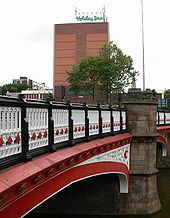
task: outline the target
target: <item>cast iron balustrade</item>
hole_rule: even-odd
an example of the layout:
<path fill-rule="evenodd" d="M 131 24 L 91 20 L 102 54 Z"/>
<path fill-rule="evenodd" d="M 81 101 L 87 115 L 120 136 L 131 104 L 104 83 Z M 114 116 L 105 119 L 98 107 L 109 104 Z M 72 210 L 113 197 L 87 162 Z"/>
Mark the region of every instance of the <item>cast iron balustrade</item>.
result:
<path fill-rule="evenodd" d="M 166 125 L 170 125 L 170 111 L 166 110 L 158 110 L 157 113 L 157 126 Z"/>
<path fill-rule="evenodd" d="M 121 111 L 122 123 L 121 121 L 122 125 L 122 130 L 126 130 L 127 129 L 126 120 L 127 119 L 126 115 L 126 111 Z"/>
<path fill-rule="evenodd" d="M 68 141 L 69 139 L 69 111 L 68 109 L 64 109 L 60 108 L 62 109 L 52 109 L 52 118 L 54 121 L 54 143 L 60 143 L 58 142 Z"/>
<path fill-rule="evenodd" d="M 111 112 L 110 108 L 101 108 L 101 112 L 102 124 L 102 133 L 110 133 L 111 131 L 111 121 L 112 123 L 111 116 Z"/>
<path fill-rule="evenodd" d="M 89 136 L 98 135 L 99 135 L 99 121 L 100 123 L 99 114 L 100 113 L 99 109 L 95 108 L 89 108 L 88 112 L 89 126 Z"/>
<path fill-rule="evenodd" d="M 120 133 L 127 131 L 127 112 L 125 108 L 113 108 L 107 105 L 103 106 L 99 105 L 73 104 L 66 102 L 27 101 L 21 98 L 13 98 L 1 96 L 0 99 L 0 167 L 1 169 L 19 162 L 28 160 L 39 155 L 58 149 L 62 147 L 72 146 L 77 143 Z M 164 110 L 158 110 L 157 115 L 157 126 L 166 125 L 170 125 L 170 111 Z"/>
<path fill-rule="evenodd" d="M 119 110 L 115 110 L 117 111 L 112 111 L 112 115 L 114 119 L 113 124 L 113 130 L 116 131 L 120 131 L 121 130 L 120 119 L 121 115 L 121 111 Z"/>
<path fill-rule="evenodd" d="M 1 132 L 0 143 L 0 157 L 1 159 L 6 157 L 20 153 L 21 153 L 22 148 L 21 147 L 21 108 L 17 107 L 0 106 L 0 128 Z"/>
<path fill-rule="evenodd" d="M 77 143 L 91 140 L 92 139 L 99 138 L 120 133 L 127 131 L 126 120 L 127 122 L 127 113 L 125 108 L 113 108 L 107 105 L 98 105 L 74 104 L 66 102 L 52 102 L 32 100 L 25 100 L 21 98 L 12 98 L 4 96 L 0 96 L 0 167 L 1 169 L 22 161 L 27 161 L 37 156 L 63 147 L 72 146 Z"/>
<path fill-rule="evenodd" d="M 28 122 L 29 146 L 29 150 L 35 149 L 41 147 L 48 146 L 48 136 L 47 138 L 48 132 L 48 112 L 47 108 L 27 108 L 26 114 L 26 118 Z"/>
<path fill-rule="evenodd" d="M 85 137 L 85 110 L 83 109 L 77 109 L 79 108 L 75 109 L 77 108 L 74 109 L 73 107 L 72 111 L 73 127 L 73 139 L 75 139 Z"/>

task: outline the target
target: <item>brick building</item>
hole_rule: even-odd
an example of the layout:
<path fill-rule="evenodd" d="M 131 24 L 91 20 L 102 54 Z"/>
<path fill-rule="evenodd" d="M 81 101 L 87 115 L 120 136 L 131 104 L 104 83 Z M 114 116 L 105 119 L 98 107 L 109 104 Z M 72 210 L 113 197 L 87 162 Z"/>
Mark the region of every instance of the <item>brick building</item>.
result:
<path fill-rule="evenodd" d="M 78 64 L 83 58 L 94 55 L 98 55 L 99 49 L 102 45 L 108 43 L 109 39 L 109 27 L 108 22 L 101 22 L 95 23 L 83 23 L 61 24 L 55 24 L 54 29 L 54 74 L 53 80 L 54 94 L 57 100 L 61 101 L 66 98 L 68 99 L 67 89 L 68 85 L 66 71 L 70 70 L 74 64 Z M 77 97 L 84 101 L 84 100 L 88 101 L 87 96 L 82 95 Z M 72 100 L 71 96 L 68 97 Z"/>

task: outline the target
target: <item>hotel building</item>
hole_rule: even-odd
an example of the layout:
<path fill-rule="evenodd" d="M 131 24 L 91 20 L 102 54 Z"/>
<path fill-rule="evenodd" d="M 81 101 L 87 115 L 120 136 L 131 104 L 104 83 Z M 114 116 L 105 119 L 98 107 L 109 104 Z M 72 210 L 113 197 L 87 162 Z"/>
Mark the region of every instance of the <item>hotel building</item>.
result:
<path fill-rule="evenodd" d="M 93 56 L 98 55 L 100 47 L 104 44 L 108 43 L 109 39 L 109 27 L 108 22 L 93 22 L 89 23 L 81 23 L 59 24 L 55 24 L 54 29 L 54 67 L 53 82 L 54 94 L 57 101 L 62 101 L 69 98 L 71 100 L 71 96 L 68 96 L 68 88 L 67 75 L 66 71 L 70 70 L 74 64 L 78 64 L 82 59 L 88 56 Z M 87 100 L 88 102 L 87 96 L 81 96 L 82 100 Z"/>

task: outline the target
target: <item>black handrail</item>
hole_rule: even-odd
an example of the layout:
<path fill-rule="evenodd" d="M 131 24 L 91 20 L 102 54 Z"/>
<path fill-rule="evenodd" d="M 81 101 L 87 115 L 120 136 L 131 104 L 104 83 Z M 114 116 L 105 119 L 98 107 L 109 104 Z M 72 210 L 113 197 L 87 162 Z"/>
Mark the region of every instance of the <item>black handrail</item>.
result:
<path fill-rule="evenodd" d="M 87 105 L 86 103 L 78 104 L 68 102 L 42 101 L 35 101 L 25 100 L 21 98 L 15 98 L 0 96 L 0 169 L 7 167 L 22 161 L 28 161 L 37 156 L 51 151 L 55 151 L 61 147 L 74 146 L 76 143 L 88 141 L 93 139 L 113 135 L 120 133 L 127 132 L 127 109 L 119 107 L 114 108 L 110 105 Z M 28 118 L 28 114 L 29 109 L 39 111 L 44 110 L 47 112 L 47 116 L 41 119 L 47 119 L 47 131 L 43 129 L 45 137 L 41 140 L 46 140 L 45 146 L 39 146 L 29 149 L 30 142 L 30 134 L 33 134 L 30 125 Z M 3 127 L 7 125 L 2 122 L 11 122 L 11 115 L 10 113 L 7 119 L 7 113 L 12 109 L 18 108 L 17 121 L 17 125 L 20 126 L 20 130 L 14 134 L 11 129 L 8 133 Z M 157 126 L 170 125 L 170 111 L 166 110 L 157 110 Z M 54 129 L 56 119 L 52 113 L 58 111 L 62 111 L 66 112 L 66 121 L 65 131 L 62 126 L 60 130 L 57 126 Z M 73 111 L 81 113 L 84 120 L 79 128 L 74 126 L 75 121 L 73 118 Z M 90 117 L 90 113 L 95 115 L 95 122 L 91 123 Z M 8 149 L 13 149 L 13 147 L 17 147 L 15 152 L 6 154 Z M 81 134 L 75 137 L 75 133 L 79 131 L 80 127 Z M 59 131 L 61 135 L 57 135 Z M 40 131 L 40 138 L 42 137 Z M 57 142 L 56 138 L 59 139 Z"/>
<path fill-rule="evenodd" d="M 21 152 L 15 153 L 11 155 L 7 155 L 5 156 L 1 155 L 7 146 L 10 150 L 14 145 L 14 138 L 10 144 L 4 140 L 7 138 L 7 132 L 5 135 L 2 128 L 0 130 L 0 169 L 7 167 L 19 162 L 24 161 L 28 161 L 37 156 L 51 151 L 54 151 L 62 147 L 72 146 L 76 144 L 76 143 L 88 141 L 97 138 L 101 138 L 107 136 L 125 132 L 127 131 L 127 128 L 122 128 L 123 124 L 122 111 L 127 112 L 125 108 L 113 108 L 109 105 L 104 106 L 98 105 L 87 105 L 86 103 L 80 104 L 73 104 L 69 102 L 39 101 L 35 101 L 25 100 L 21 98 L 15 98 L 0 96 L 0 122 L 1 128 L 2 127 L 1 123 L 6 122 L 4 117 L 5 112 L 3 112 L 4 108 L 9 109 L 15 107 L 19 108 L 21 117 L 20 122 L 21 127 L 20 131 L 20 135 L 21 141 L 16 143 L 21 144 Z M 48 119 L 46 132 L 43 128 L 45 137 L 49 137 L 44 139 L 40 131 L 40 136 L 37 136 L 33 130 L 30 130 L 30 125 L 27 114 L 29 110 L 34 110 L 38 111 L 45 110 L 47 113 L 47 117 L 41 119 Z M 67 121 L 68 127 L 65 127 L 65 132 L 66 139 L 61 138 L 58 142 L 54 142 L 54 137 L 58 137 L 57 132 L 58 130 L 54 131 L 54 117 L 53 112 L 60 110 L 68 113 L 66 117 Z M 74 137 L 75 132 L 74 125 L 73 127 L 74 121 L 72 115 L 73 110 L 81 113 L 81 110 L 83 114 L 82 116 L 84 120 L 80 130 L 83 136 Z M 37 141 L 37 147 L 29 149 L 30 142 L 30 134 L 34 134 L 35 137 L 40 138 L 47 141 L 47 144 L 43 144 L 45 145 L 40 147 Z M 98 119 L 92 124 L 89 118 L 90 113 L 97 115 Z M 120 126 L 119 130 L 114 130 L 114 120 L 117 120 Z M 119 111 L 120 115 L 120 119 L 113 116 L 115 111 Z M 12 138 L 17 134 L 17 132 L 11 136 L 10 130 L 8 135 Z M 125 113 L 125 117 L 124 118 L 126 124 L 127 122 L 127 113 Z M 42 116 L 34 114 L 34 117 L 29 119 L 35 119 L 35 116 Z M 106 118 L 102 117 L 103 114 Z"/>

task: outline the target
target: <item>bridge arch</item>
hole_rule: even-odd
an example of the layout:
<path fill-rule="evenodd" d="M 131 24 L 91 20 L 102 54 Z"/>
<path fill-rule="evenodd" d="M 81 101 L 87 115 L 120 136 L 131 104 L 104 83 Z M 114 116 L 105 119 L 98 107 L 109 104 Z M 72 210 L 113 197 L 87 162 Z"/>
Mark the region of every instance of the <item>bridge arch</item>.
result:
<path fill-rule="evenodd" d="M 0 184 L 2 192 L 1 199 L 4 199 L 0 209 L 0 217 L 23 217 L 35 208 L 57 193 L 74 183 L 91 177 L 95 177 L 93 181 L 98 179 L 97 175 L 103 175 L 103 178 L 110 177 L 112 182 L 116 182 L 115 184 L 117 188 L 113 193 L 128 193 L 129 187 L 129 163 L 130 145 L 131 135 L 125 133 L 121 135 L 108 137 L 101 140 L 92 141 L 87 143 L 78 145 L 67 149 L 68 150 L 62 149 L 57 152 L 51 153 L 35 159 L 30 162 L 17 165 L 7 171 L 3 172 L 3 178 Z M 8 187 L 6 187 L 6 180 L 8 180 Z M 85 185 L 86 181 L 84 181 Z"/>
<path fill-rule="evenodd" d="M 166 138 L 160 135 L 160 136 L 157 137 L 157 156 L 167 156 L 167 148 L 168 146 Z"/>
<path fill-rule="evenodd" d="M 23 217 L 39 205 L 44 202 L 55 194 L 72 184 L 81 180 L 91 177 L 99 175 L 108 174 L 117 174 L 119 178 L 119 181 L 120 193 L 127 193 L 129 188 L 129 180 L 128 169 L 126 165 L 121 163 L 111 162 L 109 162 L 105 161 L 107 162 L 102 162 L 96 163 L 86 164 L 74 167 L 51 178 L 42 184 L 41 183 L 35 187 L 36 188 L 30 190 L 22 196 L 21 196 L 11 203 L 10 208 L 11 211 L 15 211 L 16 215 L 15 217 Z M 2 217 L 9 217 L 9 211 L 7 206 L 2 212 Z"/>

